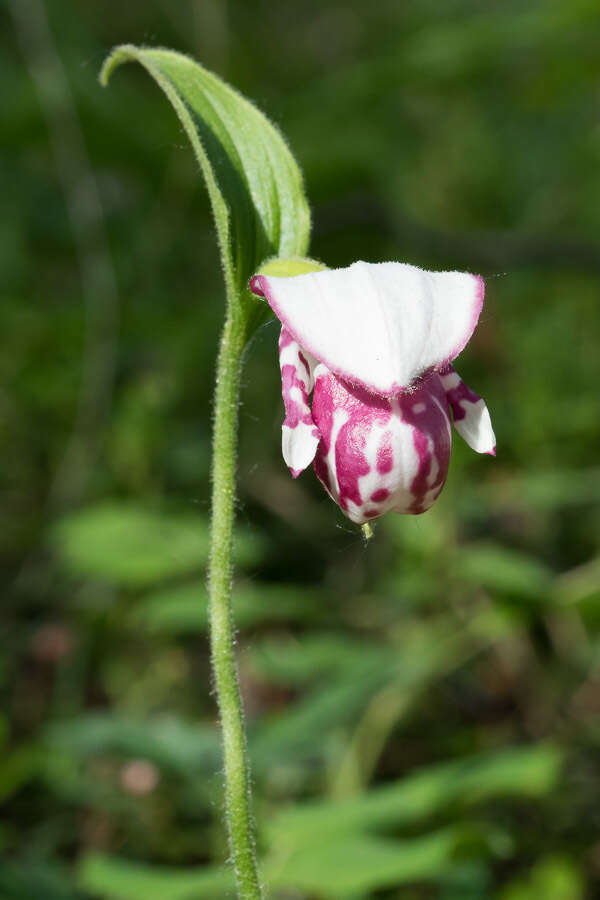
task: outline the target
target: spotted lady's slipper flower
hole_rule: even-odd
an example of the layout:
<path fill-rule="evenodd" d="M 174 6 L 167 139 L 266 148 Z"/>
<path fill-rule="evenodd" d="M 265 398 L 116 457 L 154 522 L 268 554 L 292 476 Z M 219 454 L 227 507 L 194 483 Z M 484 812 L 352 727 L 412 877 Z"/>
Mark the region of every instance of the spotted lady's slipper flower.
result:
<path fill-rule="evenodd" d="M 439 496 L 447 476 L 452 440 L 452 424 L 474 451 L 495 455 L 495 437 L 486 403 L 463 382 L 451 364 L 470 339 L 482 309 L 485 285 L 480 277 L 461 272 L 428 272 L 400 262 L 374 264 L 357 262 L 347 268 L 318 271 L 284 278 L 258 274 L 250 282 L 251 291 L 265 298 L 282 324 L 279 348 L 285 418 L 282 428 L 282 455 L 295 478 L 311 463 L 327 492 L 353 523 L 363 524 L 391 510 L 400 513 L 418 514 L 427 510 Z"/>

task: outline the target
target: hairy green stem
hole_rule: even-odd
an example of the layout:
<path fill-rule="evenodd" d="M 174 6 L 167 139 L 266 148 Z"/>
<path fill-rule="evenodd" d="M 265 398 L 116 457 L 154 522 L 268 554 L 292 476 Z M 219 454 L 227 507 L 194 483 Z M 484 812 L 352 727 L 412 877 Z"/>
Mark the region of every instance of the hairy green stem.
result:
<path fill-rule="evenodd" d="M 232 859 L 236 875 L 239 897 L 243 900 L 260 900 L 262 893 L 257 868 L 251 799 L 250 778 L 243 713 L 234 648 L 234 628 L 231 604 L 232 570 L 232 546 L 234 517 L 238 407 L 241 363 L 246 340 L 246 324 L 243 314 L 233 311 L 230 303 L 219 350 L 215 396 L 213 435 L 211 532 L 209 566 L 209 605 L 210 637 L 214 678 L 221 721 L 224 761 L 226 813 Z"/>

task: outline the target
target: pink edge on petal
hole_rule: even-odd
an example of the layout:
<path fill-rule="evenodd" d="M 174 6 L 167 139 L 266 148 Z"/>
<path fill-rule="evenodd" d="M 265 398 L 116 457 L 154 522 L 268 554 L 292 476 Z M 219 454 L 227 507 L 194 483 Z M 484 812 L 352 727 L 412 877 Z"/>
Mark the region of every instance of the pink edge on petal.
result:
<path fill-rule="evenodd" d="M 436 371 L 441 374 L 444 374 L 444 369 L 448 367 L 452 362 L 462 351 L 470 339 L 477 324 L 483 307 L 485 294 L 485 283 L 483 277 L 479 275 L 472 275 L 477 284 L 471 318 L 469 325 L 465 332 L 463 339 L 443 362 L 435 366 Z"/>
<path fill-rule="evenodd" d="M 489 455 L 493 457 L 496 457 L 496 446 L 494 446 L 491 450 L 486 452 L 486 455 Z"/>
<path fill-rule="evenodd" d="M 297 479 L 299 476 L 305 470 L 301 469 L 295 469 L 290 467 L 290 471 L 294 479 Z"/>
<path fill-rule="evenodd" d="M 254 275 L 249 281 L 249 288 L 251 292 L 258 296 L 264 297 L 266 296 L 264 284 L 265 280 L 264 276 L 258 275 Z"/>

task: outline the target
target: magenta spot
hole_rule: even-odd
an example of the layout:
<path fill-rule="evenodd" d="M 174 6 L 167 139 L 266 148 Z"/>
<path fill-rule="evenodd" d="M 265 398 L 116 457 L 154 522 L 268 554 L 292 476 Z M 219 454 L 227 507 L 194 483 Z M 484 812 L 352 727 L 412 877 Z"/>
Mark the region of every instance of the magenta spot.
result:
<path fill-rule="evenodd" d="M 417 461 L 417 471 L 410 485 L 410 492 L 413 498 L 406 511 L 413 514 L 423 513 L 430 506 L 440 493 L 446 478 L 450 455 L 451 443 L 449 413 L 444 389 L 440 377 L 435 374 L 418 392 L 409 396 L 405 395 L 398 398 L 402 411 L 403 421 L 412 426 L 412 442 Z M 426 403 L 426 411 L 416 416 L 413 408 L 420 401 Z M 432 478 L 433 465 L 434 459 L 437 463 L 437 474 Z"/>
<path fill-rule="evenodd" d="M 386 474 L 390 473 L 393 467 L 393 457 L 392 436 L 391 432 L 386 432 L 383 437 L 382 442 L 378 448 L 376 465 L 378 474 Z"/>
<path fill-rule="evenodd" d="M 381 513 L 379 510 L 375 509 L 368 509 L 363 512 L 364 517 L 369 518 L 374 518 L 380 515 Z"/>
<path fill-rule="evenodd" d="M 476 405 L 481 400 L 480 396 L 469 388 L 461 378 L 456 386 L 446 390 L 446 398 L 452 410 L 455 421 L 459 421 L 465 418 L 467 412 L 462 405 L 462 400 Z M 452 366 L 448 366 L 445 370 L 444 374 L 457 374 Z"/>
<path fill-rule="evenodd" d="M 496 446 L 494 446 L 491 450 L 487 452 L 487 456 L 488 455 L 495 457 L 496 457 Z"/>
<path fill-rule="evenodd" d="M 359 487 L 359 479 L 370 472 L 370 467 L 364 454 L 364 449 L 366 442 L 365 435 L 361 430 L 357 431 L 355 422 L 350 419 L 340 430 L 337 437 L 335 448 L 335 458 L 337 479 L 340 493 L 339 504 L 344 509 L 348 509 L 348 501 L 352 501 L 358 506 L 362 506 L 363 500 Z"/>
<path fill-rule="evenodd" d="M 418 467 L 417 472 L 411 484 L 411 491 L 414 496 L 414 500 L 408 511 L 419 513 L 423 511 L 423 500 L 429 488 L 429 475 L 431 471 L 432 463 L 432 457 L 429 448 L 429 441 L 426 434 L 413 427 L 413 439 L 414 447 L 418 457 Z"/>
<path fill-rule="evenodd" d="M 313 418 L 322 438 L 322 443 L 325 453 L 329 452 L 333 427 L 334 412 L 338 402 L 339 388 L 336 392 L 337 383 L 332 375 L 320 376 L 316 380 L 312 406 Z"/>
<path fill-rule="evenodd" d="M 282 384 L 282 393 L 286 414 L 284 424 L 290 428 L 295 428 L 298 424 L 303 423 L 309 425 L 313 425 L 313 420 L 308 403 L 308 399 L 305 386 L 302 380 L 298 378 L 295 366 L 291 364 L 286 364 L 281 368 Z M 301 396 L 301 402 L 290 393 L 295 387 Z"/>
<path fill-rule="evenodd" d="M 308 362 L 305 357 L 303 353 L 300 351 L 298 351 L 298 358 L 305 368 L 308 377 L 310 380 L 310 368 Z"/>
<path fill-rule="evenodd" d="M 376 503 L 380 503 L 386 500 L 390 495 L 390 491 L 384 488 L 382 488 L 375 491 L 371 494 L 370 500 Z"/>
<path fill-rule="evenodd" d="M 279 343 L 282 386 L 282 394 L 285 410 L 284 427 L 292 431 L 301 425 L 309 426 L 311 436 L 318 439 L 320 435 L 314 423 L 308 400 L 307 386 L 310 381 L 309 375 L 304 375 L 301 361 L 306 365 L 306 360 L 300 359 L 302 355 L 292 336 L 282 328 Z M 298 476 L 301 470 L 291 469 L 294 479 Z M 291 349 L 282 357 L 282 350 L 287 347 Z M 293 362 L 282 362 L 283 359 L 289 359 Z"/>
<path fill-rule="evenodd" d="M 323 440 L 322 439 L 317 448 L 317 450 L 313 464 L 317 476 L 329 494 L 331 496 L 335 499 L 333 486 L 331 481 L 327 459 L 327 451 Z"/>

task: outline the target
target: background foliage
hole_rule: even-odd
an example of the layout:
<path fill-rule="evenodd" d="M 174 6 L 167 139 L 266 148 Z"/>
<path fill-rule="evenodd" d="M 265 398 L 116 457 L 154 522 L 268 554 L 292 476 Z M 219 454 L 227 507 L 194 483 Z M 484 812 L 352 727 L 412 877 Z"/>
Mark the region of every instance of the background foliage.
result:
<path fill-rule="evenodd" d="M 418 900 L 577 900 L 599 891 L 600 491 L 598 391 L 600 170 L 598 19 L 596 3 L 378 2 L 132 2 L 115 6 L 92 0 L 11 0 L 2 7 L 3 130 L 1 240 L 1 544 L 4 581 L 0 787 L 3 898 L 189 900 L 232 893 L 220 814 L 219 748 L 208 667 L 204 576 L 212 377 L 223 304 L 218 258 L 205 191 L 173 112 L 141 70 L 123 71 L 107 93 L 95 79 L 110 46 L 123 41 L 169 45 L 191 54 L 241 89 L 281 126 L 304 170 L 315 225 L 310 253 L 332 265 L 400 258 L 428 267 L 480 270 L 489 285 L 484 317 L 458 369 L 490 405 L 498 439 L 498 460 L 479 459 L 457 440 L 447 487 L 432 511 L 418 518 L 386 517 L 367 548 L 308 473 L 293 483 L 279 454 L 281 410 L 273 322 L 261 328 L 248 353 L 243 394 L 235 599 L 264 876 L 278 895 L 335 898 L 381 895 Z"/>

